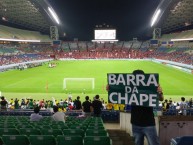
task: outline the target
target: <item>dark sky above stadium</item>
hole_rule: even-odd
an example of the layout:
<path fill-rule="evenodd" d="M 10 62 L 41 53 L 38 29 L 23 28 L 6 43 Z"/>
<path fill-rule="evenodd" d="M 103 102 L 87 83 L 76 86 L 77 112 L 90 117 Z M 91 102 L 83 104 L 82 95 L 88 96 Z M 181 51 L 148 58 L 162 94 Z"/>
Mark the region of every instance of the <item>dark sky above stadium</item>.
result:
<path fill-rule="evenodd" d="M 154 12 L 160 1 L 161 0 L 48 0 L 58 15 L 62 23 L 62 28 L 66 35 L 64 38 L 67 40 L 72 40 L 77 37 L 80 40 L 89 41 L 94 38 L 94 30 L 96 25 L 104 25 L 102 24 L 110 25 L 117 29 L 117 39 L 122 40 L 131 40 L 135 37 L 142 40 L 150 38 L 152 35 L 152 31 L 150 25 L 151 18 Z"/>

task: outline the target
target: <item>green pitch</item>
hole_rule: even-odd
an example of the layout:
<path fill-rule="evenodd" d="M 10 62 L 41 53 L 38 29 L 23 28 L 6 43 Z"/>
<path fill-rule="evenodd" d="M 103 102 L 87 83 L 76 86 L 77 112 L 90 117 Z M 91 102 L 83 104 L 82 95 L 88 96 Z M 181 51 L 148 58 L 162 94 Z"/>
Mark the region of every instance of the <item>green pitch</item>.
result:
<path fill-rule="evenodd" d="M 150 61 L 135 61 L 113 60 L 104 60 L 96 61 L 89 60 L 85 61 L 58 61 L 57 67 L 53 68 L 48 68 L 48 64 L 44 64 L 43 66 L 29 69 L 22 71 L 16 70 L 0 73 L 0 90 L 5 97 L 10 98 L 27 98 L 31 97 L 35 99 L 51 99 L 52 96 L 58 99 L 66 99 L 69 93 L 71 93 L 74 99 L 78 94 L 83 100 L 86 95 L 89 95 L 91 99 L 97 94 L 98 94 L 107 101 L 107 93 L 105 89 L 107 82 L 107 73 L 130 73 L 136 69 L 142 69 L 146 73 L 159 73 L 160 77 L 160 83 L 163 89 L 165 95 L 168 99 L 170 97 L 176 100 L 180 100 L 179 97 L 184 96 L 187 98 L 193 97 L 193 75 L 178 70 L 164 65 L 155 63 Z M 67 82 L 67 89 L 63 89 L 63 82 L 64 78 L 95 78 L 95 88 L 96 89 L 92 90 L 91 82 Z"/>

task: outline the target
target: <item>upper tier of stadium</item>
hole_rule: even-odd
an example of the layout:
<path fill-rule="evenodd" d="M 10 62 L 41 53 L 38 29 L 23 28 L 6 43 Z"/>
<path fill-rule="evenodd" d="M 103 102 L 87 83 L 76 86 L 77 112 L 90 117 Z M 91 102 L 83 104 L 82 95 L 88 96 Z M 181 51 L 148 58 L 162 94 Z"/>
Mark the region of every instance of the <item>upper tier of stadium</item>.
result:
<path fill-rule="evenodd" d="M 9 39 L 7 40 L 12 39 L 27 40 L 40 40 L 42 42 L 51 42 L 51 40 L 48 35 L 44 35 L 37 31 L 33 31 L 18 29 L 10 27 L 4 26 L 5 25 L 0 25 L 0 39 Z"/>
<path fill-rule="evenodd" d="M 193 1 L 191 0 L 162 0 L 158 6 L 154 14 L 154 17 L 157 13 L 157 18 L 155 22 L 154 21 L 154 25 L 156 25 L 156 27 L 162 28 L 162 33 L 166 33 L 173 32 L 185 29 L 189 29 L 192 28 L 193 18 L 193 14 L 192 16 L 193 11 L 192 6 L 193 8 Z"/>
<path fill-rule="evenodd" d="M 10 25 L 11 23 L 11 26 L 15 25 L 25 29 L 38 31 L 41 32 L 48 34 L 49 34 L 50 26 L 59 26 L 60 21 L 55 12 L 49 3 L 45 0 L 0 0 L 0 18 L 1 16 L 0 22 L 6 25 Z M 55 16 L 52 15 L 54 14 Z"/>

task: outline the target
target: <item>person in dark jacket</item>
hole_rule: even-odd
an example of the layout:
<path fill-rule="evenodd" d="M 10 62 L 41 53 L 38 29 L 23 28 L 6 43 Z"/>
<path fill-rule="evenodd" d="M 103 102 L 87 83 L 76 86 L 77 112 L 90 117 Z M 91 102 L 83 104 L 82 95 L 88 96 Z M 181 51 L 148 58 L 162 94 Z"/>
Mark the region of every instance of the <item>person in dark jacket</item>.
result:
<path fill-rule="evenodd" d="M 96 95 L 94 101 L 92 103 L 93 112 L 95 117 L 100 117 L 102 108 L 103 108 L 102 103 L 99 98 L 99 95 Z"/>

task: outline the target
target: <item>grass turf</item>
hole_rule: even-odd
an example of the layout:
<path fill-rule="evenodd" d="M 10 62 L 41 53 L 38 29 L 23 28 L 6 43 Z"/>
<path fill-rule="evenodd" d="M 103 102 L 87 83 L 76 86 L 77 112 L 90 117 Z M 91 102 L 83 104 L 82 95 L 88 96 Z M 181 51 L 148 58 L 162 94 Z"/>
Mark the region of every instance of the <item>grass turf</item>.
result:
<path fill-rule="evenodd" d="M 105 89 L 107 82 L 107 73 L 130 73 L 136 69 L 142 69 L 146 73 L 159 73 L 160 77 L 160 83 L 163 89 L 166 98 L 170 97 L 176 100 L 180 100 L 181 95 L 187 98 L 193 97 L 193 75 L 181 71 L 164 65 L 155 63 L 150 61 L 135 61 L 113 60 L 102 60 L 98 61 L 88 60 L 82 61 L 57 61 L 57 67 L 53 68 L 48 68 L 48 64 L 44 64 L 43 66 L 25 70 L 24 71 L 14 70 L 6 72 L 0 73 L 0 90 L 6 98 L 27 98 L 31 97 L 35 99 L 51 99 L 51 97 L 58 99 L 64 99 L 68 97 L 68 93 L 72 93 L 74 99 L 78 94 L 81 98 L 82 101 L 86 95 L 90 95 L 91 100 L 94 95 L 99 94 L 105 100 L 107 100 L 107 93 Z M 91 83 L 81 83 L 79 82 L 75 83 L 71 83 L 71 86 L 67 87 L 67 91 L 63 89 L 63 78 L 95 78 L 95 88 L 93 91 L 91 88 Z"/>

